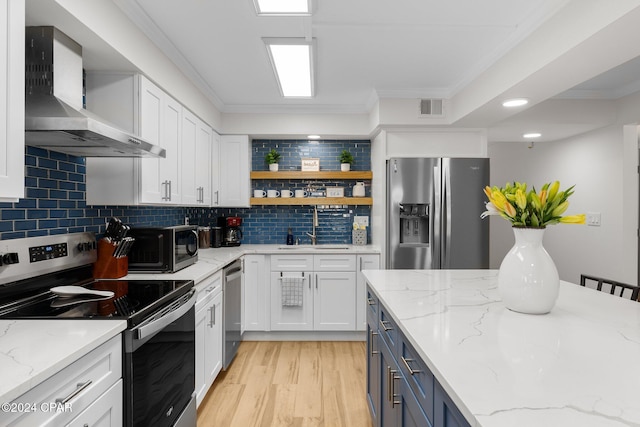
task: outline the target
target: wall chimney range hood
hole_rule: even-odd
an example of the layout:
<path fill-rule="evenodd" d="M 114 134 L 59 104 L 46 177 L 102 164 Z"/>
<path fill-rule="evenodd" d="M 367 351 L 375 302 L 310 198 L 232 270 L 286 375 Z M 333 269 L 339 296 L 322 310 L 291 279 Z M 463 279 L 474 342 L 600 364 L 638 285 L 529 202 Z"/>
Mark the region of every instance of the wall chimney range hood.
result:
<path fill-rule="evenodd" d="M 83 108 L 83 80 L 82 47 L 59 30 L 50 26 L 26 27 L 25 136 L 25 144 L 82 157 L 166 157 L 165 149 L 141 139 L 101 119 Z"/>

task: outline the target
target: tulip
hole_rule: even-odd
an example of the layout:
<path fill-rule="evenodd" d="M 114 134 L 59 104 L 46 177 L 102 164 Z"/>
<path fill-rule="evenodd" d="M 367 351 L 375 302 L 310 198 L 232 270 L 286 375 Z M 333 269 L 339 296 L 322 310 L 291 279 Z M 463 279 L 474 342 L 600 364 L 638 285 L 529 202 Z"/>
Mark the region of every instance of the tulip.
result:
<path fill-rule="evenodd" d="M 549 201 L 553 201 L 559 189 L 560 184 L 559 181 L 555 181 L 551 186 L 549 190 L 549 192 L 547 198 Z"/>
<path fill-rule="evenodd" d="M 516 190 L 515 197 L 515 201 L 517 206 L 522 210 L 524 210 L 526 206 L 527 202 L 527 198 L 523 190 L 519 188 L 520 189 Z"/>
<path fill-rule="evenodd" d="M 571 215 L 560 218 L 560 222 L 562 223 L 575 224 L 585 224 L 586 222 L 586 215 L 584 214 L 580 214 L 576 215 Z"/>
<path fill-rule="evenodd" d="M 552 212 L 552 216 L 555 217 L 562 215 L 566 210 L 568 207 L 569 203 L 568 201 L 564 201 L 555 208 Z"/>
<path fill-rule="evenodd" d="M 509 202 L 505 202 L 504 211 L 510 218 L 514 218 L 516 214 L 516 210 L 515 209 Z"/>

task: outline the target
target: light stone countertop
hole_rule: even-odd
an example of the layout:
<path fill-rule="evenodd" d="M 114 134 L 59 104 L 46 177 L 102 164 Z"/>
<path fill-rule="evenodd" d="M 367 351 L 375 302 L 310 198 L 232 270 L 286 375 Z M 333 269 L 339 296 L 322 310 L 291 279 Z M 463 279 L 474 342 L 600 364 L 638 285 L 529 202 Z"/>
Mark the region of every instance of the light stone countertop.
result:
<path fill-rule="evenodd" d="M 499 297 L 496 270 L 364 270 L 364 276 L 398 325 L 472 426 L 493 427 L 589 427 L 640 426 L 640 303 L 624 299 L 566 282 L 561 282 L 560 296 L 555 307 L 547 315 L 529 315 L 513 312 L 505 308 Z"/>
<path fill-rule="evenodd" d="M 126 321 L 113 319 L 105 320 L 73 320 L 61 319 L 55 320 L 0 320 L 0 403 L 10 402 L 118 334 L 126 328 Z"/>
<path fill-rule="evenodd" d="M 198 262 L 175 273 L 131 273 L 120 280 L 150 279 L 163 280 L 193 280 L 196 284 L 240 257 L 247 254 L 284 255 L 307 254 L 343 254 L 347 255 L 368 254 L 380 254 L 380 248 L 373 245 L 359 245 L 337 244 L 325 245 L 319 244 L 315 246 L 307 245 L 293 246 L 261 244 L 245 244 L 234 247 L 211 248 L 198 250 Z"/>
<path fill-rule="evenodd" d="M 92 319 L 88 320 L 76 319 L 34 320 L 0 320 L 0 403 L 13 400 L 125 329 L 126 320 Z M 242 245 L 237 247 L 200 249 L 198 263 L 172 274 L 129 274 L 120 280 L 152 279 L 159 280 L 193 280 L 196 284 L 245 254 L 339 253 L 354 254 L 379 253 L 379 248 L 374 246 L 334 245 L 327 246 L 347 247 L 347 249 L 322 249 L 322 245 L 314 246 L 301 246 L 294 249 L 279 249 L 282 245 Z"/>

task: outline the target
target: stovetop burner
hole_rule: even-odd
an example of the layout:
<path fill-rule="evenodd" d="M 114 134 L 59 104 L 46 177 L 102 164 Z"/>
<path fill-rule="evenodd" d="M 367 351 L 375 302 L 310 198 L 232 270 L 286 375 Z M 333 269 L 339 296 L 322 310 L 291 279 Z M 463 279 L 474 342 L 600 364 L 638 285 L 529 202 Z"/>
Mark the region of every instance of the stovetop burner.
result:
<path fill-rule="evenodd" d="M 14 307 L 6 308 L 0 314 L 0 318 L 99 318 L 112 317 L 127 318 L 130 322 L 129 326 L 135 326 L 146 316 L 167 303 L 187 293 L 193 286 L 193 281 L 183 280 L 96 280 L 79 286 L 93 290 L 105 290 L 114 292 L 114 297 L 99 299 L 91 296 L 61 297 L 47 290 L 35 296 L 29 301 Z"/>

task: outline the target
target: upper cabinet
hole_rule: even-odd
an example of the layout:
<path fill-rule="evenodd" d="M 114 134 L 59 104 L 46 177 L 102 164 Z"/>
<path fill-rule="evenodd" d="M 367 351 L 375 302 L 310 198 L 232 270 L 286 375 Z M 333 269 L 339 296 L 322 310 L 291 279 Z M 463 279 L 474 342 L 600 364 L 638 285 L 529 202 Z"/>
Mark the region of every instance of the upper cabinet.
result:
<path fill-rule="evenodd" d="M 3 2 L 0 6 L 0 27 L 6 29 L 0 32 L 0 201 L 16 201 L 24 196 L 24 128 L 25 94 L 24 87 L 25 77 L 24 73 L 25 55 L 25 0 L 12 0 Z"/>
<path fill-rule="evenodd" d="M 133 132 L 142 138 L 160 146 L 166 150 L 166 158 L 87 158 L 87 204 L 92 205 L 161 205 L 210 206 L 210 157 L 212 129 L 178 102 L 143 76 L 138 74 L 87 72 L 87 109 L 96 113 L 126 130 Z"/>
<path fill-rule="evenodd" d="M 213 156 L 214 160 L 212 164 L 217 165 L 216 170 L 212 171 L 212 193 L 213 197 L 212 204 L 213 207 L 250 207 L 250 144 L 248 135 L 222 135 L 220 139 L 218 150 Z"/>

